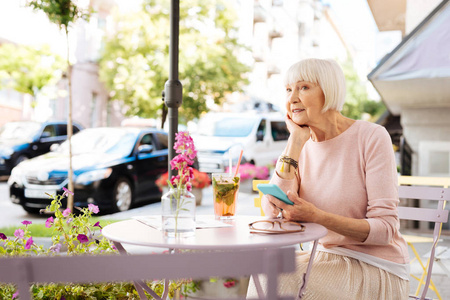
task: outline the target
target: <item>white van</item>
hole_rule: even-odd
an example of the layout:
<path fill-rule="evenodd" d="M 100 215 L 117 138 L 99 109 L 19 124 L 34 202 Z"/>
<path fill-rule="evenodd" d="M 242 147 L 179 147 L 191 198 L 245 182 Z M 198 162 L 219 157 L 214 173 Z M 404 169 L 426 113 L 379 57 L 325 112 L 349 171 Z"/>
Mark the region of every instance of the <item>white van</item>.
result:
<path fill-rule="evenodd" d="M 280 113 L 269 113 L 265 114 L 259 113 L 247 112 L 245 113 L 208 113 L 198 122 L 198 131 L 192 134 L 196 148 L 198 152 L 197 156 L 199 164 L 200 171 L 209 173 L 218 172 L 224 172 L 229 165 L 230 156 L 234 167 L 236 165 L 242 148 L 243 156 L 241 164 L 248 162 L 258 166 L 262 166 L 274 163 L 286 146 L 289 135 L 284 119 L 284 115 Z"/>

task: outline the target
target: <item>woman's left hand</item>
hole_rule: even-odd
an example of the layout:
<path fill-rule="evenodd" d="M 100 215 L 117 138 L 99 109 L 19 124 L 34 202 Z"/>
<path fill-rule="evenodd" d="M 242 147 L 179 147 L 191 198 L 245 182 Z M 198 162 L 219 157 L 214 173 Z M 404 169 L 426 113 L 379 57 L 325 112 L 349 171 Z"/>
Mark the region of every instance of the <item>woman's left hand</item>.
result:
<path fill-rule="evenodd" d="M 287 194 L 288 198 L 295 204 L 291 205 L 287 204 L 280 200 L 274 197 L 270 197 L 269 200 L 272 204 L 281 209 L 282 209 L 282 214 L 283 218 L 289 221 L 314 222 L 315 222 L 317 214 L 320 213 L 320 210 L 312 204 L 295 194 L 288 190 Z"/>

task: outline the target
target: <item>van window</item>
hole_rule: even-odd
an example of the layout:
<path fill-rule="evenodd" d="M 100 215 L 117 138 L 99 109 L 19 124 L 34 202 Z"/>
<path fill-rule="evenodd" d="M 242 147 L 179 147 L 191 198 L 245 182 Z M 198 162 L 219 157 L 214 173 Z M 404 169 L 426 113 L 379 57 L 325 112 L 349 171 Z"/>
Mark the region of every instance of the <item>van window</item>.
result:
<path fill-rule="evenodd" d="M 214 125 L 214 129 L 213 136 L 224 137 L 245 137 L 249 135 L 254 127 L 255 123 L 255 119 L 235 118 L 224 118 L 217 121 Z"/>
<path fill-rule="evenodd" d="M 257 139 L 257 141 L 263 141 L 266 131 L 266 120 L 261 120 L 261 122 L 258 127 L 256 135 Z"/>
<path fill-rule="evenodd" d="M 271 124 L 272 132 L 272 136 L 274 141 L 278 141 L 287 140 L 289 137 L 289 132 L 287 128 L 286 123 L 283 121 L 272 121 Z"/>

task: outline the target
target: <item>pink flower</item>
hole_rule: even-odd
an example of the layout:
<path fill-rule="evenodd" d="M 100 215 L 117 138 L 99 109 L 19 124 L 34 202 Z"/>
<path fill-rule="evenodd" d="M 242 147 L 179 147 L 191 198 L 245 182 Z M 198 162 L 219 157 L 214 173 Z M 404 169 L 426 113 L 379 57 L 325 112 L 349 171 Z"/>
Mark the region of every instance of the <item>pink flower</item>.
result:
<path fill-rule="evenodd" d="M 74 195 L 74 193 L 66 188 L 64 187 L 63 186 L 64 194 L 63 192 L 63 197 L 67 197 L 69 194 Z"/>
<path fill-rule="evenodd" d="M 55 245 L 54 245 L 49 248 L 50 251 L 54 252 L 59 253 L 62 245 L 59 243 Z"/>
<path fill-rule="evenodd" d="M 12 299 L 16 299 L 19 295 L 19 290 L 18 290 L 12 295 Z"/>
<path fill-rule="evenodd" d="M 71 212 L 71 209 L 70 208 L 66 208 L 63 212 L 62 215 L 65 217 L 69 216 Z"/>
<path fill-rule="evenodd" d="M 33 244 L 33 240 L 31 236 L 26 242 L 25 249 L 30 249 L 31 245 Z"/>
<path fill-rule="evenodd" d="M 21 229 L 17 229 L 16 231 L 15 229 L 14 236 L 17 238 L 22 239 L 24 236 L 24 231 Z"/>
<path fill-rule="evenodd" d="M 32 222 L 30 221 L 25 220 L 21 222 L 22 224 L 27 226 L 28 225 L 32 224 Z"/>
<path fill-rule="evenodd" d="M 48 228 L 49 228 L 53 225 L 54 221 L 53 217 L 49 217 L 46 221 L 45 223 L 45 227 Z"/>
<path fill-rule="evenodd" d="M 7 239 L 6 235 L 4 233 L 0 233 L 0 239 L 5 240 Z"/>
<path fill-rule="evenodd" d="M 89 241 L 88 237 L 86 235 L 82 234 L 78 234 L 77 238 L 80 243 L 85 243 Z"/>
<path fill-rule="evenodd" d="M 88 208 L 90 212 L 91 211 L 92 213 L 96 214 L 100 211 L 99 210 L 98 206 L 97 206 L 93 204 L 88 204 Z"/>
<path fill-rule="evenodd" d="M 223 283 L 224 287 L 229 288 L 235 286 L 235 284 L 236 284 L 234 280 L 228 281 L 228 280 Z"/>

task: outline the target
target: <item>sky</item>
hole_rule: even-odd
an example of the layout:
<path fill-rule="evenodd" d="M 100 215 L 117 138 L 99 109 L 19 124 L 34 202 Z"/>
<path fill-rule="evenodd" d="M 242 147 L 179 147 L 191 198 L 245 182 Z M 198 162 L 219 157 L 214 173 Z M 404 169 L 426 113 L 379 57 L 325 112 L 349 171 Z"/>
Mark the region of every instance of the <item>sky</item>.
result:
<path fill-rule="evenodd" d="M 329 5 L 335 17 L 335 20 L 348 42 L 356 49 L 360 51 L 366 51 L 375 53 L 372 64 L 376 65 L 377 61 L 399 43 L 400 39 L 400 32 L 389 32 L 379 33 L 376 26 L 366 0 L 322 0 L 322 3 Z M 17 13 L 25 8 L 17 6 L 21 1 L 0 0 L 0 36 L 13 41 L 26 44 L 36 44 L 50 42 L 59 31 L 56 26 L 37 26 L 45 16 L 32 13 L 30 8 L 26 18 L 17 18 Z M 122 10 L 127 10 L 139 7 L 140 0 L 114 0 L 121 5 Z M 23 19 L 26 19 L 28 24 L 34 23 L 34 26 L 27 26 L 23 24 Z M 61 47 L 57 52 L 63 52 L 65 47 Z M 65 43 L 51 43 L 60 45 Z M 41 32 L 46 32 L 49 34 L 41 34 Z"/>
<path fill-rule="evenodd" d="M 395 48 L 401 40 L 401 31 L 379 32 L 371 12 L 368 4 L 366 0 L 323 0 L 322 2 L 329 5 L 336 18 L 336 22 L 347 40 L 356 50 L 365 51 L 372 53 L 372 59 L 371 63 L 374 68 L 381 58 Z"/>

